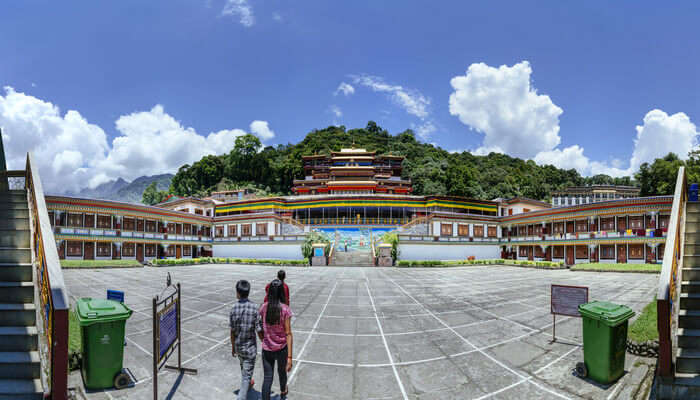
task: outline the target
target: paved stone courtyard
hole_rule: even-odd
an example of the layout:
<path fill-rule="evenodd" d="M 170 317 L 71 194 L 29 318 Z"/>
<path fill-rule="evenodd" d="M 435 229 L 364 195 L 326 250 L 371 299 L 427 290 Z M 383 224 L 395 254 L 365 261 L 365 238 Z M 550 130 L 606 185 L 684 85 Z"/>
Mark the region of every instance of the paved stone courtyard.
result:
<path fill-rule="evenodd" d="M 638 385 L 640 373 L 635 373 L 636 357 L 628 356 L 626 368 L 630 371 L 614 386 L 606 387 L 573 376 L 572 369 L 583 357 L 581 342 L 581 321 L 577 318 L 557 317 L 557 342 L 551 343 L 552 317 L 549 311 L 549 284 L 588 285 L 591 299 L 623 303 L 638 311 L 652 299 L 659 275 L 654 274 L 592 273 L 496 266 L 471 266 L 462 268 L 418 269 L 380 268 L 286 268 L 294 320 L 294 366 L 290 376 L 290 399 L 485 399 L 629 398 Z M 227 313 L 235 300 L 234 285 L 238 279 L 249 279 L 253 285 L 251 299 L 260 304 L 266 283 L 275 277 L 277 268 L 262 266 L 205 265 L 188 267 L 87 270 L 64 270 L 72 301 L 80 297 L 104 297 L 107 289 L 125 290 L 127 303 L 135 312 L 127 324 L 127 344 L 124 364 L 138 380 L 132 389 L 87 393 L 88 399 L 152 399 L 152 365 L 151 298 L 163 288 L 168 271 L 183 288 L 183 366 L 199 369 L 198 376 L 182 375 L 162 370 L 159 376 L 160 399 L 234 399 L 241 379 L 238 362 L 231 357 Z M 259 399 L 263 377 L 259 356 L 255 372 L 256 386 L 248 398 Z M 279 388 L 275 379 L 273 398 L 278 399 Z M 79 376 L 72 376 L 73 385 L 80 384 Z"/>

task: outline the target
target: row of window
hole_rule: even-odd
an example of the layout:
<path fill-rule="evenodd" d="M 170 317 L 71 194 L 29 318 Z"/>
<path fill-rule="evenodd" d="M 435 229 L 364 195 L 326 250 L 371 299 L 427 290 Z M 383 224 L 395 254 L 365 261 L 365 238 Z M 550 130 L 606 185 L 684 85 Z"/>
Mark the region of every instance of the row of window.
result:
<path fill-rule="evenodd" d="M 167 226 L 162 222 L 153 220 L 116 216 L 61 212 L 49 211 L 49 219 L 53 226 L 78 227 L 82 227 L 104 229 L 119 229 L 127 231 L 148 232 L 159 232 L 173 234 L 196 235 L 209 236 L 211 231 L 209 226 L 202 227 L 197 231 L 197 225 L 184 223 L 168 223 Z"/>
<path fill-rule="evenodd" d="M 227 235 L 224 235 L 224 226 L 220 225 L 215 227 L 215 237 L 219 238 L 224 236 L 229 237 L 234 237 L 238 236 L 237 231 L 238 226 L 234 224 L 229 224 L 227 231 Z M 268 224 L 266 223 L 256 223 L 255 226 L 255 236 L 267 236 Z M 241 229 L 240 236 L 253 236 L 252 232 L 252 228 L 253 224 L 240 224 Z"/>
<path fill-rule="evenodd" d="M 59 258 L 65 258 L 65 256 L 74 257 L 83 257 L 90 260 L 93 256 L 118 258 L 125 257 L 156 257 L 157 253 L 157 244 L 139 244 L 126 242 L 124 243 L 96 242 L 66 241 L 58 244 Z M 178 248 L 181 248 L 181 256 L 192 256 L 194 246 L 190 245 L 174 246 L 176 245 L 170 245 L 165 247 L 165 255 L 169 257 L 176 257 Z"/>
<path fill-rule="evenodd" d="M 453 224 L 449 223 L 443 223 L 440 227 L 440 236 L 453 236 Z M 463 237 L 469 236 L 469 224 L 457 224 L 457 235 Z M 484 237 L 484 225 L 473 225 L 473 237 Z M 487 226 L 487 237 L 497 237 L 497 227 L 493 226 Z"/>
<path fill-rule="evenodd" d="M 644 226 L 644 217 L 640 216 L 629 216 L 629 224 L 626 218 L 622 217 L 618 218 L 616 230 L 615 225 L 615 217 L 600 218 L 600 230 L 597 226 L 597 221 L 592 223 L 587 220 L 568 221 L 567 223 L 560 222 L 552 224 L 548 222 L 543 228 L 542 224 L 522 226 L 517 226 L 517 233 L 513 230 L 512 235 L 524 236 L 550 234 L 549 230 L 553 229 L 552 233 L 557 234 L 581 232 L 610 231 L 624 231 L 630 229 L 656 229 L 656 221 L 651 218 L 646 218 L 646 228 Z M 667 229 L 670 217 L 665 215 L 658 217 L 658 223 L 659 229 Z"/>
<path fill-rule="evenodd" d="M 539 258 L 544 258 L 546 253 L 540 246 L 520 246 L 518 249 L 518 257 L 528 257 L 533 256 Z M 644 244 L 629 244 L 627 248 L 627 258 L 632 259 L 644 259 Z M 615 249 L 615 245 L 600 245 L 597 250 L 599 251 L 598 258 L 605 260 L 612 260 L 616 259 Z M 574 250 L 575 259 L 589 259 L 589 250 L 588 246 L 580 246 L 573 246 Z M 565 246 L 551 246 L 552 258 L 562 259 L 565 255 Z M 664 244 L 660 244 L 657 250 L 657 258 L 663 258 L 664 250 Z M 623 259 L 625 256 L 625 246 L 621 245 L 617 248 L 620 252 L 618 259 Z M 569 250 L 573 247 L 569 245 Z"/>

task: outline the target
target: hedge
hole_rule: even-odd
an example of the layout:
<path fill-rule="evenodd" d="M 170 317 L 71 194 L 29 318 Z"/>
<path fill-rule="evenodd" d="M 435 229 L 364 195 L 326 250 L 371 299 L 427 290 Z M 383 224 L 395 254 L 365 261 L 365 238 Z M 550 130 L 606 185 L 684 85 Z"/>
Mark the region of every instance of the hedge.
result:
<path fill-rule="evenodd" d="M 142 267 L 142 264 L 138 261 L 134 259 L 106 260 L 67 260 L 63 259 L 65 260 L 60 260 L 61 267 L 66 268 L 97 268 L 104 267 L 117 268 L 138 267 Z"/>
<path fill-rule="evenodd" d="M 564 266 L 562 262 L 539 261 L 519 260 L 491 259 L 483 259 L 481 260 L 451 260 L 447 261 L 435 260 L 401 260 L 396 264 L 400 267 L 446 267 L 453 266 L 476 265 L 511 265 L 526 266 L 550 268 L 555 268 Z"/>
<path fill-rule="evenodd" d="M 186 265 L 209 264 L 255 264 L 278 265 L 308 265 L 307 260 L 290 260 L 268 259 L 229 258 L 203 257 L 205 258 L 179 259 L 155 259 L 151 261 L 151 264 L 155 266 L 179 266 Z"/>

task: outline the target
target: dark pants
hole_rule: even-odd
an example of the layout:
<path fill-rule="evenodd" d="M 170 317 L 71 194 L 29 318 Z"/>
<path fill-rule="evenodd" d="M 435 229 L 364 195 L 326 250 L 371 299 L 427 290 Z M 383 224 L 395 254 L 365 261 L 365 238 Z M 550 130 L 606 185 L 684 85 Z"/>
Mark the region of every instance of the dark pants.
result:
<path fill-rule="evenodd" d="M 270 400 L 271 390 L 274 374 L 274 365 L 277 361 L 277 368 L 279 376 L 280 392 L 287 390 L 287 370 L 286 372 L 287 363 L 288 349 L 286 345 L 283 349 L 274 352 L 263 350 L 262 353 L 262 357 L 264 373 L 264 379 L 262 389 L 262 400 Z"/>

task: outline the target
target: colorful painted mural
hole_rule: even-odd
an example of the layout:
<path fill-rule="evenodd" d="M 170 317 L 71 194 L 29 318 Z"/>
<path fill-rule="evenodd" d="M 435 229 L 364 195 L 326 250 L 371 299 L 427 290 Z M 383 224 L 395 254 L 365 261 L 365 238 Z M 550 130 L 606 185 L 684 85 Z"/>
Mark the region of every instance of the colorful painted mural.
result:
<path fill-rule="evenodd" d="M 384 228 L 372 228 L 359 227 L 355 228 L 315 228 L 316 231 L 324 233 L 329 236 L 335 245 L 335 251 L 346 251 L 348 252 L 370 250 L 371 240 L 376 240 L 377 238 L 385 233 L 392 231 L 392 229 Z"/>

